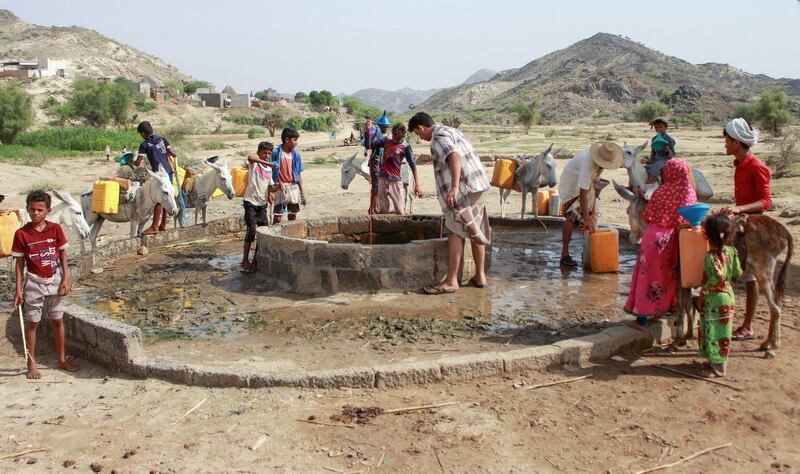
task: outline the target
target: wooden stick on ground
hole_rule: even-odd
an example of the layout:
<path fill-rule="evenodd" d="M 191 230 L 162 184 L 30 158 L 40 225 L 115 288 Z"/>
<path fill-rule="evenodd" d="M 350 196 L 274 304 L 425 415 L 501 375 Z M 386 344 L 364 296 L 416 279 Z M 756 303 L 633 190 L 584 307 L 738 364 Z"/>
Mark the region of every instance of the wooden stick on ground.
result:
<path fill-rule="evenodd" d="M 312 424 L 324 426 L 337 427 L 341 427 L 350 429 L 354 429 L 356 427 L 349 425 L 328 423 L 311 420 L 296 419 L 296 421 Z"/>
<path fill-rule="evenodd" d="M 781 322 L 780 325 L 783 327 L 789 328 L 800 332 L 800 328 L 797 327 L 789 324 Z M 756 316 L 756 320 L 757 319 L 768 322 L 771 321 L 767 318 L 765 318 L 760 316 Z"/>
<path fill-rule="evenodd" d="M 375 469 L 379 469 L 383 463 L 383 462 L 385 458 L 385 454 L 386 450 L 385 446 L 383 447 L 382 448 L 382 452 L 380 457 L 378 461 L 375 466 Z"/>
<path fill-rule="evenodd" d="M 717 450 L 732 446 L 731 442 L 725 444 L 712 447 L 698 452 L 674 462 L 667 464 L 644 470 L 638 472 L 635 474 L 645 474 L 661 470 L 670 468 L 680 464 L 691 460 L 700 456 Z"/>
<path fill-rule="evenodd" d="M 432 447 L 432 448 L 434 452 L 436 459 L 442 472 L 445 472 L 444 466 L 443 465 L 438 454 L 438 452 L 435 446 Z"/>
<path fill-rule="evenodd" d="M 390 414 L 405 413 L 409 412 L 422 410 L 427 409 L 438 408 L 446 406 L 454 405 L 460 403 L 459 401 L 451 401 L 453 402 L 448 402 L 437 404 L 416 406 L 412 407 L 400 408 L 388 410 L 385 411 L 381 414 Z"/>
<path fill-rule="evenodd" d="M 711 379 L 703 377 L 693 374 L 670 368 L 665 366 L 659 365 L 653 365 L 653 367 L 659 368 L 663 370 L 706 382 L 725 387 L 740 392 L 744 391 L 741 388 Z"/>
<path fill-rule="evenodd" d="M 546 387 L 562 384 L 568 383 L 592 377 L 592 374 L 587 375 L 558 381 L 539 384 L 524 388 L 524 390 L 531 390 Z"/>
<path fill-rule="evenodd" d="M 0 455 L 0 459 L 5 459 L 14 458 L 26 455 L 44 451 L 48 451 L 50 448 L 44 447 L 46 448 L 39 448 L 31 450 L 22 451 L 22 452 L 13 453 L 1 456 Z"/>
<path fill-rule="evenodd" d="M 199 403 L 189 410 L 182 416 L 174 422 L 171 424 L 174 425 L 178 423 L 183 419 L 194 411 L 198 408 L 204 403 L 205 403 L 207 399 L 203 399 L 203 400 L 199 402 Z"/>

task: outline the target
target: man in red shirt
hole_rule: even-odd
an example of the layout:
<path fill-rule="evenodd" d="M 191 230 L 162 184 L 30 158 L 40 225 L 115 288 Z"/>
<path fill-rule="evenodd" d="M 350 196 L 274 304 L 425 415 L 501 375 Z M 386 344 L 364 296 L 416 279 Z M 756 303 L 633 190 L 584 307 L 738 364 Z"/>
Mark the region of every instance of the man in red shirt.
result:
<path fill-rule="evenodd" d="M 731 214 L 759 214 L 769 210 L 771 203 L 770 178 L 771 174 L 767 166 L 753 154 L 749 149 L 758 142 L 758 132 L 752 128 L 743 118 L 736 118 L 727 123 L 723 132 L 725 139 L 725 145 L 726 155 L 734 155 L 734 188 L 735 206 L 722 210 Z M 733 332 L 733 339 L 738 341 L 755 339 L 751 326 L 753 317 L 757 305 L 758 293 L 758 284 L 753 274 L 748 269 L 742 278 L 746 285 L 746 301 L 745 318 L 743 324 Z"/>
<path fill-rule="evenodd" d="M 65 333 L 62 321 L 63 311 L 62 297 L 70 292 L 66 248 L 68 244 L 61 225 L 44 220 L 51 210 L 51 196 L 42 190 L 35 190 L 26 197 L 27 209 L 32 221 L 16 231 L 13 242 L 11 255 L 16 258 L 16 289 L 14 297 L 15 308 L 24 303 L 26 324 L 25 335 L 30 355 L 26 354 L 28 368 L 27 377 L 31 379 L 39 379 L 40 375 L 34 356 L 36 344 L 36 331 L 42 316 L 43 307 L 45 303 L 53 331 L 58 358 L 58 368 L 74 372 L 80 368 L 65 359 Z M 61 278 L 59 282 L 57 271 L 61 264 Z"/>

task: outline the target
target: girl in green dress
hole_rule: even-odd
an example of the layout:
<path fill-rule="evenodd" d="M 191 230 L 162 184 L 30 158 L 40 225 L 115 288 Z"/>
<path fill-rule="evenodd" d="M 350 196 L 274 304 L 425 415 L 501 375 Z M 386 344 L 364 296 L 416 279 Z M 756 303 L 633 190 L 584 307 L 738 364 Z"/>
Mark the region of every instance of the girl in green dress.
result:
<path fill-rule="evenodd" d="M 703 284 L 697 303 L 700 313 L 699 344 L 699 355 L 707 359 L 708 363 L 704 365 L 712 370 L 713 374 L 720 377 L 725 376 L 732 334 L 732 320 L 734 316 L 735 299 L 731 280 L 738 278 L 742 272 L 736 249 L 728 245 L 734 236 L 733 223 L 727 215 L 715 214 L 705 219 L 704 230 L 710 245 L 710 249 L 705 258 Z"/>

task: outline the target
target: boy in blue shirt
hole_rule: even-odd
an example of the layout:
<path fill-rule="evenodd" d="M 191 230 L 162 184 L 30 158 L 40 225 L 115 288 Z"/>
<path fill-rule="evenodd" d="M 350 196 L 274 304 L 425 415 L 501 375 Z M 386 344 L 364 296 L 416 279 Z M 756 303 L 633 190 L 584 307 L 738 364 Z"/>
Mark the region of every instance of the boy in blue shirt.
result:
<path fill-rule="evenodd" d="M 151 124 L 147 121 L 143 121 L 137 126 L 137 131 L 144 140 L 141 144 L 138 151 L 138 155 L 134 163 L 138 167 L 142 161 L 142 159 L 146 156 L 153 172 L 157 172 L 159 167 L 162 167 L 168 174 L 172 183 L 174 174 L 172 163 L 170 159 L 177 156 L 175 152 L 167 140 L 154 134 Z M 153 211 L 153 221 L 151 226 L 142 232 L 143 235 L 153 235 L 166 230 L 168 222 L 168 214 L 161 204 L 156 204 Z"/>
<path fill-rule="evenodd" d="M 655 129 L 657 135 L 651 139 L 651 153 L 649 159 L 643 161 L 649 176 L 647 183 L 652 183 L 659 178 L 662 169 L 667 160 L 675 156 L 675 140 L 666 133 L 668 127 L 668 123 L 666 119 L 662 117 L 658 117 L 650 123 L 651 128 Z"/>

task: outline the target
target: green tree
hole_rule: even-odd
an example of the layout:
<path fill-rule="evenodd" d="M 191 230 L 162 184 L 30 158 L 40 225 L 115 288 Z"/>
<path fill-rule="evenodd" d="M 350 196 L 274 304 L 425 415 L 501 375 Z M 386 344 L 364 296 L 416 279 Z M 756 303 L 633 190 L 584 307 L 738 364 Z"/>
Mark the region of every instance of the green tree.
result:
<path fill-rule="evenodd" d="M 211 85 L 207 81 L 197 80 L 186 82 L 183 87 L 183 92 L 187 94 L 193 94 L 198 90 L 196 89 L 208 87 Z"/>
<path fill-rule="evenodd" d="M 276 108 L 269 111 L 264 115 L 263 120 L 264 125 L 267 129 L 271 137 L 275 136 L 276 129 L 281 126 L 285 123 L 285 113 L 284 109 L 280 108 Z"/>
<path fill-rule="evenodd" d="M 737 107 L 734 113 L 735 117 L 740 117 L 745 119 L 748 123 L 752 124 L 756 123 L 757 119 L 756 108 L 756 104 L 744 104 Z"/>
<path fill-rule="evenodd" d="M 760 125 L 775 136 L 779 136 L 781 132 L 781 128 L 791 123 L 792 118 L 788 111 L 788 100 L 786 94 L 782 89 L 776 88 L 767 88 L 762 91 L 760 100 L 756 103 L 754 108 L 756 119 Z"/>
<path fill-rule="evenodd" d="M 310 104 L 311 108 L 317 111 L 321 111 L 328 107 L 332 107 L 336 104 L 336 100 L 333 96 L 330 91 L 324 90 L 320 91 L 312 90 L 308 96 L 308 103 Z"/>
<path fill-rule="evenodd" d="M 0 143 L 8 144 L 13 143 L 19 133 L 23 132 L 32 124 L 33 116 L 32 97 L 21 88 L 14 85 L 4 87 L 0 87 Z"/>
<path fill-rule="evenodd" d="M 514 107 L 514 111 L 517 115 L 516 119 L 517 123 L 522 125 L 526 134 L 528 134 L 530 127 L 535 124 L 538 118 L 539 110 L 539 104 L 537 100 L 534 100 L 527 104 L 521 102 Z"/>
<path fill-rule="evenodd" d="M 302 92 L 297 92 L 294 97 L 295 102 L 307 103 L 308 101 L 308 95 L 305 93 L 301 91 Z"/>
<path fill-rule="evenodd" d="M 654 119 L 660 116 L 666 116 L 669 112 L 669 107 L 661 102 L 655 100 L 651 100 L 643 103 L 633 109 L 630 113 L 629 119 L 631 118 L 636 121 L 646 122 L 650 122 Z"/>
<path fill-rule="evenodd" d="M 687 120 L 694 125 L 697 130 L 702 130 L 706 123 L 706 117 L 705 113 L 701 112 L 696 112 L 698 113 L 693 113 L 686 116 Z"/>
<path fill-rule="evenodd" d="M 90 125 L 100 127 L 107 125 L 112 120 L 118 124 L 122 124 L 126 122 L 128 112 L 132 104 L 134 95 L 129 86 L 121 82 L 110 83 L 106 81 L 96 81 L 84 78 L 74 80 L 70 97 L 67 103 L 70 106 L 60 109 L 57 113 L 69 112 L 75 117 L 83 118 Z"/>

